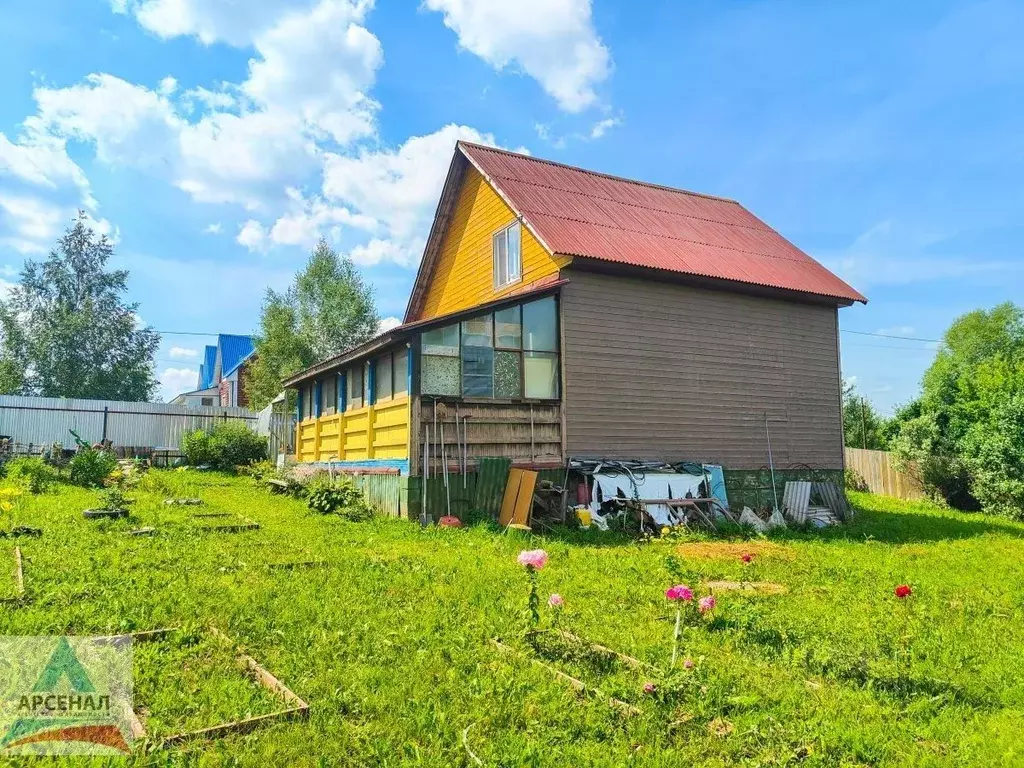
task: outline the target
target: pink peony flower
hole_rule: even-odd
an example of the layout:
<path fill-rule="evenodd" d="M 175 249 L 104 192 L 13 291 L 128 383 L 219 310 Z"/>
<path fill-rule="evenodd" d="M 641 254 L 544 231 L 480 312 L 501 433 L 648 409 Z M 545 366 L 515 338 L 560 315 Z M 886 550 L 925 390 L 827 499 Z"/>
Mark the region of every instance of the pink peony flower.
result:
<path fill-rule="evenodd" d="M 716 605 L 716 601 L 715 597 L 710 595 L 700 599 L 698 604 L 700 613 L 705 613 L 714 609 Z"/>
<path fill-rule="evenodd" d="M 910 586 L 905 584 L 901 584 L 895 588 L 894 593 L 897 598 L 904 599 L 912 594 L 912 590 Z"/>
<path fill-rule="evenodd" d="M 669 588 L 665 593 L 666 598 L 671 601 L 692 601 L 694 596 L 692 591 L 688 586 L 680 584 Z"/>
<path fill-rule="evenodd" d="M 653 694 L 656 689 L 655 683 L 649 681 L 644 683 L 643 688 L 643 692 L 646 694 Z"/>
<path fill-rule="evenodd" d="M 555 593 L 550 595 L 548 602 L 549 607 L 557 609 L 562 607 L 564 603 L 564 600 L 561 595 Z"/>
<path fill-rule="evenodd" d="M 691 669 L 695 667 L 695 663 L 692 659 L 686 658 L 683 663 L 683 667 L 686 669 Z"/>
<path fill-rule="evenodd" d="M 517 558 L 520 565 L 537 570 L 542 569 L 547 562 L 548 556 L 546 552 L 542 549 L 534 550 L 522 551 Z"/>

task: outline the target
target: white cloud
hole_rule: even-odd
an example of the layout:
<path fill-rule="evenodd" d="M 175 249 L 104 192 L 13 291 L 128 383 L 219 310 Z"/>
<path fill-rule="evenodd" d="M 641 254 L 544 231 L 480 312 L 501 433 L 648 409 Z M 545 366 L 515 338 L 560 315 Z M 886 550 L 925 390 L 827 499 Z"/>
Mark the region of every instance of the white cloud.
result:
<path fill-rule="evenodd" d="M 520 0 L 516 3 L 505 0 L 425 0 L 424 7 L 444 14 L 444 23 L 457 34 L 460 45 L 499 70 L 514 65 L 538 81 L 545 91 L 555 99 L 564 111 L 579 112 L 598 102 L 594 87 L 607 78 L 611 70 L 610 54 L 598 36 L 593 24 L 590 0 Z"/>
<path fill-rule="evenodd" d="M 603 137 L 608 130 L 621 124 L 621 118 L 617 117 L 607 118 L 596 122 L 590 131 L 590 139 L 598 139 Z"/>
<path fill-rule="evenodd" d="M 222 231 L 222 224 L 219 222 L 209 224 L 203 231 L 207 234 L 219 235 Z"/>
<path fill-rule="evenodd" d="M 163 78 L 160 82 L 158 90 L 162 95 L 169 96 L 173 94 L 177 90 L 178 84 L 177 80 L 174 77 L 168 76 Z"/>
<path fill-rule="evenodd" d="M 318 3 L 220 0 L 123 0 L 114 9 L 132 14 L 143 26 L 164 37 L 192 34 L 204 42 L 223 41 L 235 46 L 251 46 L 257 54 L 249 61 L 249 78 L 240 84 L 220 83 L 219 90 L 191 89 L 172 101 L 178 83 L 168 76 L 156 91 L 107 74 L 93 74 L 77 85 L 59 89 L 43 87 L 34 92 L 40 113 L 32 119 L 42 133 L 60 141 L 72 139 L 93 144 L 100 162 L 138 167 L 169 180 L 198 202 L 239 204 L 252 211 L 274 207 L 284 202 L 282 192 L 288 185 L 302 182 L 319 169 L 322 158 L 317 142 L 329 139 L 338 148 L 357 138 L 374 134 L 377 105 L 368 95 L 383 57 L 379 40 L 361 24 L 372 4 L 363 0 L 322 0 Z"/>
<path fill-rule="evenodd" d="M 178 346 L 172 346 L 169 351 L 170 357 L 177 359 L 196 359 L 199 354 L 197 350 Z"/>
<path fill-rule="evenodd" d="M 348 206 L 355 212 L 376 220 L 386 236 L 370 242 L 358 252 L 365 264 L 387 259 L 402 264 L 414 264 L 419 258 L 445 179 L 456 141 L 460 139 L 494 146 L 494 137 L 469 127 L 450 124 L 429 135 L 411 137 L 396 150 L 364 151 L 352 157 L 328 153 L 325 158 L 323 192 L 328 199 Z"/>
<path fill-rule="evenodd" d="M 249 0 L 242 2 L 235 0 L 110 0 L 114 12 L 131 13 L 144 28 L 163 38 L 182 36 L 194 36 L 207 45 L 220 41 L 236 46 L 244 46 L 283 10 L 308 6 L 308 0 Z"/>
<path fill-rule="evenodd" d="M 269 226 L 253 218 L 245 222 L 236 238 L 237 242 L 253 251 L 266 251 L 275 246 L 312 246 L 321 236 L 335 243 L 340 242 L 341 226 L 373 233 L 371 240 L 350 249 L 349 254 L 357 264 L 370 265 L 388 262 L 410 267 L 419 261 L 457 139 L 494 145 L 494 137 L 454 123 L 425 136 L 412 137 L 395 150 L 364 150 L 350 157 L 327 152 L 324 163 L 323 196 L 304 198 L 296 188 L 287 190 L 289 211 Z"/>
<path fill-rule="evenodd" d="M 169 401 L 181 393 L 194 390 L 198 383 L 198 370 L 189 368 L 183 368 L 167 367 L 158 376 L 164 401 Z"/>
<path fill-rule="evenodd" d="M 34 196 L 22 196 L 0 192 L 0 244 L 26 254 L 46 252 L 48 244 L 52 244 L 61 230 L 61 226 L 67 222 L 67 211 L 60 206 Z"/>
<path fill-rule="evenodd" d="M 174 159 L 176 139 L 183 126 L 166 96 L 107 74 L 90 74 L 82 84 L 60 89 L 38 87 L 33 94 L 38 106 L 38 115 L 30 119 L 32 125 L 57 137 L 94 143 L 98 160 L 108 164 L 158 168 Z"/>
<path fill-rule="evenodd" d="M 0 178 L 7 176 L 15 177 L 26 183 L 55 190 L 64 185 L 76 187 L 80 190 L 85 200 L 89 200 L 89 184 L 82 170 L 68 157 L 64 140 L 38 131 L 29 131 L 14 144 L 0 131 Z"/>
<path fill-rule="evenodd" d="M 380 41 L 361 24 L 368 8 L 368 3 L 343 0 L 324 0 L 309 12 L 287 14 L 273 27 L 255 37 L 255 46 L 261 58 L 249 61 L 249 77 L 241 89 L 256 103 L 268 109 L 279 109 L 301 116 L 306 125 L 342 144 L 372 133 L 377 104 L 365 95 L 373 83 L 376 71 L 384 60 Z"/>
<path fill-rule="evenodd" d="M 403 321 L 399 318 L 394 316 L 388 316 L 380 320 L 377 330 L 377 334 L 383 333 L 401 325 Z"/>
<path fill-rule="evenodd" d="M 265 229 L 258 221 L 250 219 L 244 223 L 236 239 L 237 242 L 250 250 L 264 250 L 267 246 L 266 242 L 267 234 Z"/>

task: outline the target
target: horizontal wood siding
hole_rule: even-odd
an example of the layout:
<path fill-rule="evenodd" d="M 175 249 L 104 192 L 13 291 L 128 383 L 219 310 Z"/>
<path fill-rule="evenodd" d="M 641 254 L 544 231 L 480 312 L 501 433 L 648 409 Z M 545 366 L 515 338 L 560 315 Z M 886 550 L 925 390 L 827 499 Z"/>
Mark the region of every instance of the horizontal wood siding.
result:
<path fill-rule="evenodd" d="M 494 300 L 511 291 L 558 272 L 560 266 L 569 262 L 568 258 L 553 259 L 526 227 L 522 227 L 521 251 L 523 279 L 499 291 L 494 290 L 493 277 L 492 236 L 499 230 L 515 221 L 515 214 L 476 169 L 469 168 L 464 175 L 462 185 L 448 229 L 444 236 L 437 264 L 427 286 L 422 311 L 417 319 L 427 319 L 471 307 Z"/>
<path fill-rule="evenodd" d="M 836 308 L 569 269 L 562 273 L 571 282 L 562 289 L 566 426 L 569 455 L 705 461 L 733 468 L 755 469 L 768 464 L 764 420 L 768 413 L 775 464 L 780 467 L 802 464 L 826 468 L 843 467 Z"/>
<path fill-rule="evenodd" d="M 460 463 L 463 440 L 468 447 L 468 466 L 475 467 L 477 460 L 484 457 L 504 457 L 521 464 L 562 464 L 562 419 L 560 403 L 523 404 L 468 402 L 457 403 L 437 402 L 437 430 L 434 429 L 434 399 L 425 396 L 420 398 L 418 426 L 414 424 L 413 475 L 421 474 L 424 440 L 430 442 L 431 474 L 441 471 L 441 427 L 444 432 L 444 452 L 451 468 Z M 456 418 L 460 426 L 456 434 Z"/>

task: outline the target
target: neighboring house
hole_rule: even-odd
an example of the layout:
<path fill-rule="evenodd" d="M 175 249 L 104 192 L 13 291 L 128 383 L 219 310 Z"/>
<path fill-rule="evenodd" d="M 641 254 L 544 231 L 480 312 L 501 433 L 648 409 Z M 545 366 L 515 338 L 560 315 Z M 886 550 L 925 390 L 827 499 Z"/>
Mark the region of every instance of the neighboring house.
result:
<path fill-rule="evenodd" d="M 169 404 L 192 406 L 196 407 L 201 406 L 215 406 L 219 405 L 219 391 L 216 387 L 215 388 L 200 389 L 180 394 L 171 400 Z"/>
<path fill-rule="evenodd" d="M 197 389 L 192 391 L 180 394 L 172 400 L 170 404 L 192 406 L 217 406 L 221 404 L 219 387 L 215 385 L 213 380 L 218 346 L 206 345 L 204 351 L 204 361 L 200 365 Z"/>
<path fill-rule="evenodd" d="M 457 146 L 402 325 L 284 381 L 299 391 L 298 461 L 339 461 L 342 468 L 396 467 L 406 474 L 421 475 L 426 442 L 434 475 L 441 444 L 452 470 L 465 450 L 471 468 L 478 457 L 506 456 L 525 466 L 564 466 L 568 457 L 643 458 L 714 463 L 736 471 L 758 471 L 768 465 L 765 428 L 768 421 L 776 468 L 843 469 L 838 309 L 867 299 L 734 201 L 610 176 L 460 141 Z"/>
<path fill-rule="evenodd" d="M 177 396 L 171 403 L 195 406 L 247 407 L 248 401 L 242 387 L 243 376 L 247 366 L 251 364 L 255 350 L 253 337 L 237 335 L 219 334 L 217 345 L 206 345 L 204 352 L 204 360 L 200 367 L 197 389 Z"/>
<path fill-rule="evenodd" d="M 244 373 L 255 351 L 254 339 L 250 336 L 219 334 L 215 363 L 214 379 L 219 389 L 219 405 L 247 407 L 248 401 L 242 386 Z"/>

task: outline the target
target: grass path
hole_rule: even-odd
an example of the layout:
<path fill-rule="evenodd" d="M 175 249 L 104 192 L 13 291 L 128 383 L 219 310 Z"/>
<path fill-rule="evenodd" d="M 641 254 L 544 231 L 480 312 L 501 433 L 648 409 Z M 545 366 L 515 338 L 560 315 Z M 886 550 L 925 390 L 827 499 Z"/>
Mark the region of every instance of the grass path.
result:
<path fill-rule="evenodd" d="M 774 536 L 770 546 L 739 545 L 759 553 L 748 567 L 729 549 L 695 536 L 640 543 L 591 530 L 538 539 L 499 535 L 487 528 L 423 531 L 410 522 L 382 519 L 360 524 L 312 514 L 299 501 L 269 496 L 243 479 L 186 472 L 153 472 L 127 521 L 85 521 L 81 509 L 97 505 L 96 493 L 67 487 L 24 501 L 11 523 L 43 527 L 42 539 L 21 539 L 30 602 L 20 607 L 0 605 L 2 634 L 108 634 L 181 624 L 183 633 L 136 653 L 136 696 L 158 734 L 271 711 L 276 704 L 232 667 L 222 648 L 204 641 L 203 627 L 213 621 L 313 707 L 309 723 L 287 723 L 215 742 L 133 756 L 136 765 L 248 765 L 471 765 L 462 738 L 486 765 L 829 765 L 1024 765 L 1020 734 L 1024 722 L 1024 525 L 854 494 L 860 512 L 854 525 L 819 533 Z M 545 547 L 552 557 L 539 576 L 543 600 L 553 591 L 566 598 L 561 624 L 573 632 L 662 668 L 669 660 L 672 615 L 662 591 L 680 575 L 693 585 L 708 580 L 765 580 L 786 585 L 787 595 L 721 594 L 714 618 L 684 633 L 682 654 L 696 665 L 664 679 L 550 641 L 542 644 L 547 662 L 641 709 L 642 715 L 626 718 L 599 700 L 587 699 L 523 658 L 497 653 L 488 642 L 496 636 L 523 650 L 526 578 L 514 559 L 521 548 Z M 162 505 L 167 495 L 203 497 L 206 511 L 234 512 L 261 524 L 260 530 L 229 534 L 201 530 L 191 508 Z M 270 569 L 267 563 L 325 560 L 323 568 Z M 915 588 L 910 604 L 896 602 L 892 587 L 905 581 Z M 128 529 L 154 525 L 157 537 L 130 537 Z M 0 540 L 0 558 L 11 557 L 12 540 Z M 658 683 L 655 695 L 642 693 L 646 679 Z"/>

